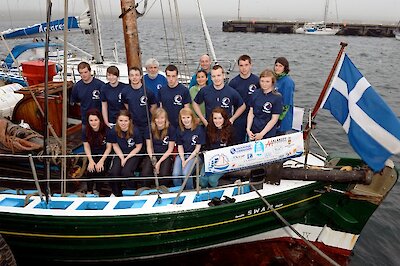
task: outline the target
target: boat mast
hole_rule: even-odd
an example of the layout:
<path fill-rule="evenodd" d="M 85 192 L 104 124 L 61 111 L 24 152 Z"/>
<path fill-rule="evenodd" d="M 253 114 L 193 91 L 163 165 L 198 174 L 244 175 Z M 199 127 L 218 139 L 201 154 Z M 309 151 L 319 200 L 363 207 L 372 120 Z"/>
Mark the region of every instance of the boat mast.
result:
<path fill-rule="evenodd" d="M 238 0 L 238 20 L 241 20 L 240 13 L 240 0 Z"/>
<path fill-rule="evenodd" d="M 68 26 L 65 26 L 66 21 L 68 21 L 68 0 L 64 0 L 64 38 L 63 43 L 64 41 L 63 50 L 64 48 L 63 65 L 63 100 L 62 105 L 63 103 L 62 110 L 63 108 L 62 117 L 62 154 L 63 156 L 61 162 L 62 166 L 61 167 L 61 193 L 66 193 L 67 185 L 66 187 L 67 173 L 67 162 L 66 158 L 67 150 L 67 116 L 68 104 L 66 99 L 68 99 L 67 84 L 67 68 L 68 42 L 67 40 Z"/>
<path fill-rule="evenodd" d="M 141 54 L 140 52 L 139 41 L 137 23 L 137 19 L 135 5 L 135 0 L 121 0 L 121 12 L 120 18 L 122 18 L 124 35 L 126 53 L 126 57 L 127 65 L 128 69 L 135 66 L 141 68 Z"/>
<path fill-rule="evenodd" d="M 212 60 L 217 64 L 218 63 L 216 55 L 212 41 L 210 35 L 205 19 L 200 5 L 199 0 L 197 0 L 197 3 L 201 19 L 202 25 L 206 40 L 207 40 L 208 47 L 210 51 Z"/>
<path fill-rule="evenodd" d="M 328 23 L 327 22 L 327 18 L 329 7 L 329 0 L 326 0 L 325 6 L 324 17 L 324 24 Z"/>
<path fill-rule="evenodd" d="M 46 195 L 46 203 L 48 203 L 50 192 L 50 160 L 48 156 L 50 154 L 49 149 L 49 125 L 48 102 L 48 64 L 49 58 L 50 24 L 51 19 L 52 4 L 51 0 L 47 0 L 46 30 L 45 37 L 45 69 L 44 104 L 44 114 L 45 124 L 43 138 L 44 136 L 44 170 L 45 176 L 47 180 Z"/>
<path fill-rule="evenodd" d="M 103 63 L 103 58 L 104 58 L 100 31 L 99 21 L 98 19 L 96 6 L 94 0 L 87 0 L 87 3 L 89 7 L 90 17 L 92 24 L 92 33 L 91 35 L 94 46 L 94 59 L 96 63 Z"/>

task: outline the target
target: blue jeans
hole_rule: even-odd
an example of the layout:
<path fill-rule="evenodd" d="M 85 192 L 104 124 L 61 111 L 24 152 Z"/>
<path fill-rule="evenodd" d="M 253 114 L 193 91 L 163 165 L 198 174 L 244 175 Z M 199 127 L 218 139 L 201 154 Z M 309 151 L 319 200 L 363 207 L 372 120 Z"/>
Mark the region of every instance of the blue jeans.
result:
<path fill-rule="evenodd" d="M 182 166 L 182 161 L 180 157 L 181 156 L 176 156 L 173 168 L 173 173 L 171 174 L 175 177 L 181 176 L 185 176 L 182 178 L 174 178 L 173 181 L 174 186 L 181 186 L 185 177 L 192 174 L 193 173 L 189 173 L 190 170 L 192 166 L 195 162 L 195 158 L 190 159 L 183 169 Z M 185 186 L 185 189 L 193 189 L 194 187 L 193 182 L 193 178 L 189 177 Z M 188 154 L 183 156 L 186 160 L 190 155 Z M 192 172 L 195 171 L 196 167 L 195 165 Z"/>
<path fill-rule="evenodd" d="M 210 187 L 214 187 L 218 186 L 218 182 L 219 180 L 223 175 L 223 173 L 205 173 L 205 168 L 203 164 L 203 166 L 200 175 L 200 186 L 203 188 Z"/>

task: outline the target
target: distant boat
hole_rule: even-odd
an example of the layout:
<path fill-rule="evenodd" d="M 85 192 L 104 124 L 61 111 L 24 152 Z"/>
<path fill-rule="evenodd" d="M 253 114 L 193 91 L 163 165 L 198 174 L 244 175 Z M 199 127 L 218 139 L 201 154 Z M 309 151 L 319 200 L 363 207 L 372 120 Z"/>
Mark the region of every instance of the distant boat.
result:
<path fill-rule="evenodd" d="M 303 26 L 296 29 L 295 33 L 301 34 L 316 35 L 335 35 L 340 31 L 340 27 L 328 27 L 326 23 L 327 19 L 327 16 L 329 8 L 329 0 L 326 0 L 325 5 L 324 20 L 320 22 L 306 22 Z"/>
<path fill-rule="evenodd" d="M 396 39 L 399 40 L 400 40 L 400 20 L 397 25 L 397 29 L 393 32 Z"/>

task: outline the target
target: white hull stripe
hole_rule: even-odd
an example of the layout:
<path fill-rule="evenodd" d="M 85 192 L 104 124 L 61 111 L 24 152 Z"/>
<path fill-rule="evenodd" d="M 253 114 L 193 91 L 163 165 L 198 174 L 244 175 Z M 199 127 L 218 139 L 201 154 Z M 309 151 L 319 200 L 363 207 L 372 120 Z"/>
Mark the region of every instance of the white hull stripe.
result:
<path fill-rule="evenodd" d="M 354 247 L 359 235 L 352 234 L 334 230 L 326 226 L 324 227 L 314 226 L 302 224 L 294 224 L 293 227 L 306 239 L 312 242 L 319 242 L 334 248 L 338 248 L 351 251 Z M 290 238 L 299 239 L 301 238 L 288 227 L 285 227 L 277 229 L 271 231 L 231 241 L 212 246 L 213 247 L 218 247 L 251 242 L 266 240 L 270 240 L 282 238 Z"/>

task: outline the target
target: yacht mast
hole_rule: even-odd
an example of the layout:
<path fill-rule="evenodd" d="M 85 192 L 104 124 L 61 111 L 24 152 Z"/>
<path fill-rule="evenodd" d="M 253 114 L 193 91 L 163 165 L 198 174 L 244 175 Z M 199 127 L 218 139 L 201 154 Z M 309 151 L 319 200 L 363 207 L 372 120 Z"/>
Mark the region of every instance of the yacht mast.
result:
<path fill-rule="evenodd" d="M 88 3 L 90 13 L 90 17 L 92 24 L 92 31 L 93 31 L 91 35 L 94 46 L 94 59 L 96 63 L 103 63 L 104 55 L 103 56 L 103 51 L 101 37 L 99 22 L 97 12 L 96 5 L 94 0 L 87 0 L 87 5 Z"/>
<path fill-rule="evenodd" d="M 325 4 L 324 19 L 324 24 L 328 23 L 327 22 L 327 18 L 329 7 L 329 0 L 326 0 Z"/>
<path fill-rule="evenodd" d="M 238 15 L 237 19 L 240 20 L 241 20 L 240 13 L 240 0 L 238 0 Z"/>
<path fill-rule="evenodd" d="M 128 69 L 135 66 L 141 68 L 141 56 L 140 52 L 138 32 L 137 24 L 137 20 L 135 5 L 135 0 L 121 0 L 121 8 L 122 14 L 121 12 L 120 18 L 122 18 L 125 44 L 127 65 Z"/>
<path fill-rule="evenodd" d="M 197 3 L 201 19 L 203 29 L 207 43 L 208 47 L 210 51 L 212 60 L 216 63 L 218 63 L 218 62 L 214 48 L 210 35 L 205 19 L 200 5 L 199 0 L 197 0 Z"/>

